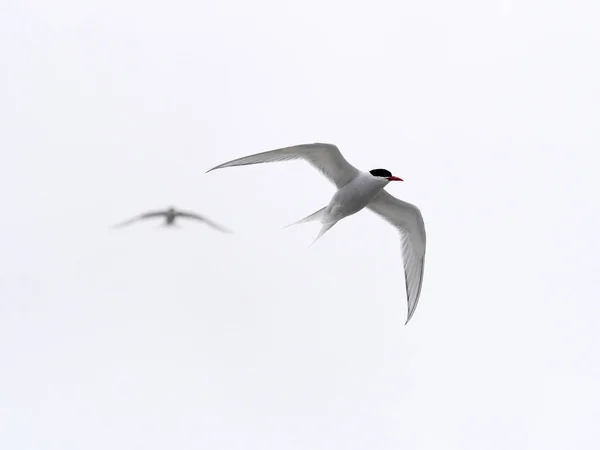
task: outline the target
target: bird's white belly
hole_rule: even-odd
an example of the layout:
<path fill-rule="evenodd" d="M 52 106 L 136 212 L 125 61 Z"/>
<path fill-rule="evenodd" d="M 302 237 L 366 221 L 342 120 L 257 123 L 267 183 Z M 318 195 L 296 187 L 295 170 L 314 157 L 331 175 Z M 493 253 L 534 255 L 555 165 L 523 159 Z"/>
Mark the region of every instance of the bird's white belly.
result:
<path fill-rule="evenodd" d="M 362 209 L 382 190 L 385 185 L 379 182 L 374 182 L 368 178 L 366 179 L 357 179 L 337 191 L 332 198 L 326 210 L 323 218 L 323 222 L 330 222 L 337 221 L 354 214 Z"/>

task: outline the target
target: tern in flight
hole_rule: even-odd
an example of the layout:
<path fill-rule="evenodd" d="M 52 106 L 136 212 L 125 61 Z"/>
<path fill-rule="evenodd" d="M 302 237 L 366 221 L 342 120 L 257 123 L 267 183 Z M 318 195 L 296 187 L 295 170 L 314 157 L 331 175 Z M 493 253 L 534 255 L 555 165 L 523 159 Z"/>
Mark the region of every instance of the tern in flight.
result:
<path fill-rule="evenodd" d="M 229 167 L 293 160 L 306 160 L 337 186 L 337 190 L 327 205 L 314 213 L 292 224 L 320 220 L 322 227 L 313 243 L 342 219 L 352 215 L 365 208 L 369 209 L 397 228 L 401 235 L 402 250 L 408 311 L 406 323 L 411 319 L 417 306 L 422 288 L 426 242 L 426 235 L 424 223 L 420 210 L 416 206 L 398 199 L 383 190 L 392 181 L 404 181 L 385 169 L 374 169 L 367 172 L 360 171 L 346 160 L 336 145 L 322 143 L 315 143 L 292 146 L 255 154 L 223 163 L 207 171 Z"/>
<path fill-rule="evenodd" d="M 231 233 L 231 231 L 224 227 L 204 217 L 194 213 L 178 210 L 177 211 L 173 206 L 165 210 L 147 212 L 112 226 L 115 227 L 123 227 L 140 220 L 160 217 L 164 217 L 164 226 L 175 226 L 176 219 L 180 217 L 194 219 L 205 223 L 222 232 Z"/>

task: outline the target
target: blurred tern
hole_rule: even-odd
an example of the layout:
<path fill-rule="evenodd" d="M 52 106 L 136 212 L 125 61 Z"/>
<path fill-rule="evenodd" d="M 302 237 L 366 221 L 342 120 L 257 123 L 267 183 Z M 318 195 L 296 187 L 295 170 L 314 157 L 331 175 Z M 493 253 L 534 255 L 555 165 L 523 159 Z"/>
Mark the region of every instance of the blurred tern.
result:
<path fill-rule="evenodd" d="M 300 159 L 308 162 L 336 185 L 337 189 L 328 205 L 291 225 L 317 220 L 321 221 L 322 227 L 313 243 L 342 219 L 352 215 L 365 208 L 369 209 L 397 228 L 401 235 L 402 249 L 408 310 L 406 324 L 412 318 L 418 303 L 422 286 L 426 245 L 426 235 L 424 223 L 420 210 L 416 206 L 398 199 L 383 190 L 392 181 L 404 181 L 385 169 L 374 169 L 367 172 L 360 171 L 348 162 L 334 144 L 316 143 L 292 146 L 255 154 L 230 161 L 214 167 L 206 172 L 221 168 Z"/>
<path fill-rule="evenodd" d="M 220 225 L 204 217 L 194 213 L 177 210 L 172 207 L 165 210 L 147 212 L 125 221 L 112 226 L 115 227 L 123 227 L 140 220 L 161 217 L 165 217 L 164 226 L 175 226 L 175 222 L 177 218 L 181 217 L 193 219 L 203 222 L 222 232 L 231 233 L 231 231 Z"/>

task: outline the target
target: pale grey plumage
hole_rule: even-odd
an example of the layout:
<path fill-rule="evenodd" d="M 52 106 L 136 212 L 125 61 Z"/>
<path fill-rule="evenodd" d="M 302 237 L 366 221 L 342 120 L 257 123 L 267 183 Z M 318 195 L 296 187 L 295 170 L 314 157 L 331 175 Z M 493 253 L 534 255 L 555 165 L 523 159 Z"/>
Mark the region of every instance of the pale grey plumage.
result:
<path fill-rule="evenodd" d="M 292 146 L 255 154 L 229 161 L 214 167 L 207 172 L 221 168 L 300 159 L 307 161 L 322 173 L 337 186 L 338 190 L 327 206 L 295 223 L 301 223 L 320 219 L 323 226 L 315 241 L 340 220 L 353 214 L 366 207 L 379 215 L 398 229 L 402 237 L 402 249 L 408 310 L 406 324 L 412 318 L 419 300 L 423 279 L 426 236 L 423 218 L 418 208 L 412 204 L 399 200 L 383 190 L 390 180 L 401 180 L 396 177 L 388 177 L 381 174 L 385 172 L 390 175 L 389 171 L 379 169 L 366 173 L 360 171 L 348 162 L 334 144 L 317 143 Z"/>
<path fill-rule="evenodd" d="M 393 225 L 400 231 L 402 239 L 402 249 L 408 307 L 407 324 L 416 310 L 421 291 L 423 278 L 426 243 L 426 235 L 424 223 L 420 210 L 416 206 L 398 199 L 394 197 L 383 189 L 366 207 Z"/>
<path fill-rule="evenodd" d="M 358 170 L 347 161 L 341 153 L 337 146 L 330 144 L 320 143 L 297 145 L 259 153 L 236 159 L 216 166 L 208 170 L 207 173 L 213 170 L 221 168 L 257 164 L 261 163 L 287 161 L 299 159 L 306 160 L 317 169 L 339 188 L 345 185 L 353 179 L 359 172 Z"/>

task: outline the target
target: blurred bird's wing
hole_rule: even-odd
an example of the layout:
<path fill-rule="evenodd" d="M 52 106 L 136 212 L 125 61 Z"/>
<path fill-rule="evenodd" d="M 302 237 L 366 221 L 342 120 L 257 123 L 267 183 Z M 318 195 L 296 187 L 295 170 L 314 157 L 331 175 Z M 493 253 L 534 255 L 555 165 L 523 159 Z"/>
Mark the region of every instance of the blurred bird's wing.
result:
<path fill-rule="evenodd" d="M 232 231 L 213 221 L 203 216 L 194 213 L 183 211 L 177 211 L 176 216 L 180 217 L 184 217 L 194 219 L 205 223 L 219 231 L 226 233 L 232 233 Z"/>
<path fill-rule="evenodd" d="M 158 217 L 162 216 L 166 216 L 166 213 L 163 211 L 153 211 L 145 213 L 144 213 L 122 222 L 116 224 L 111 227 L 116 228 L 127 226 L 137 221 L 150 218 Z"/>

